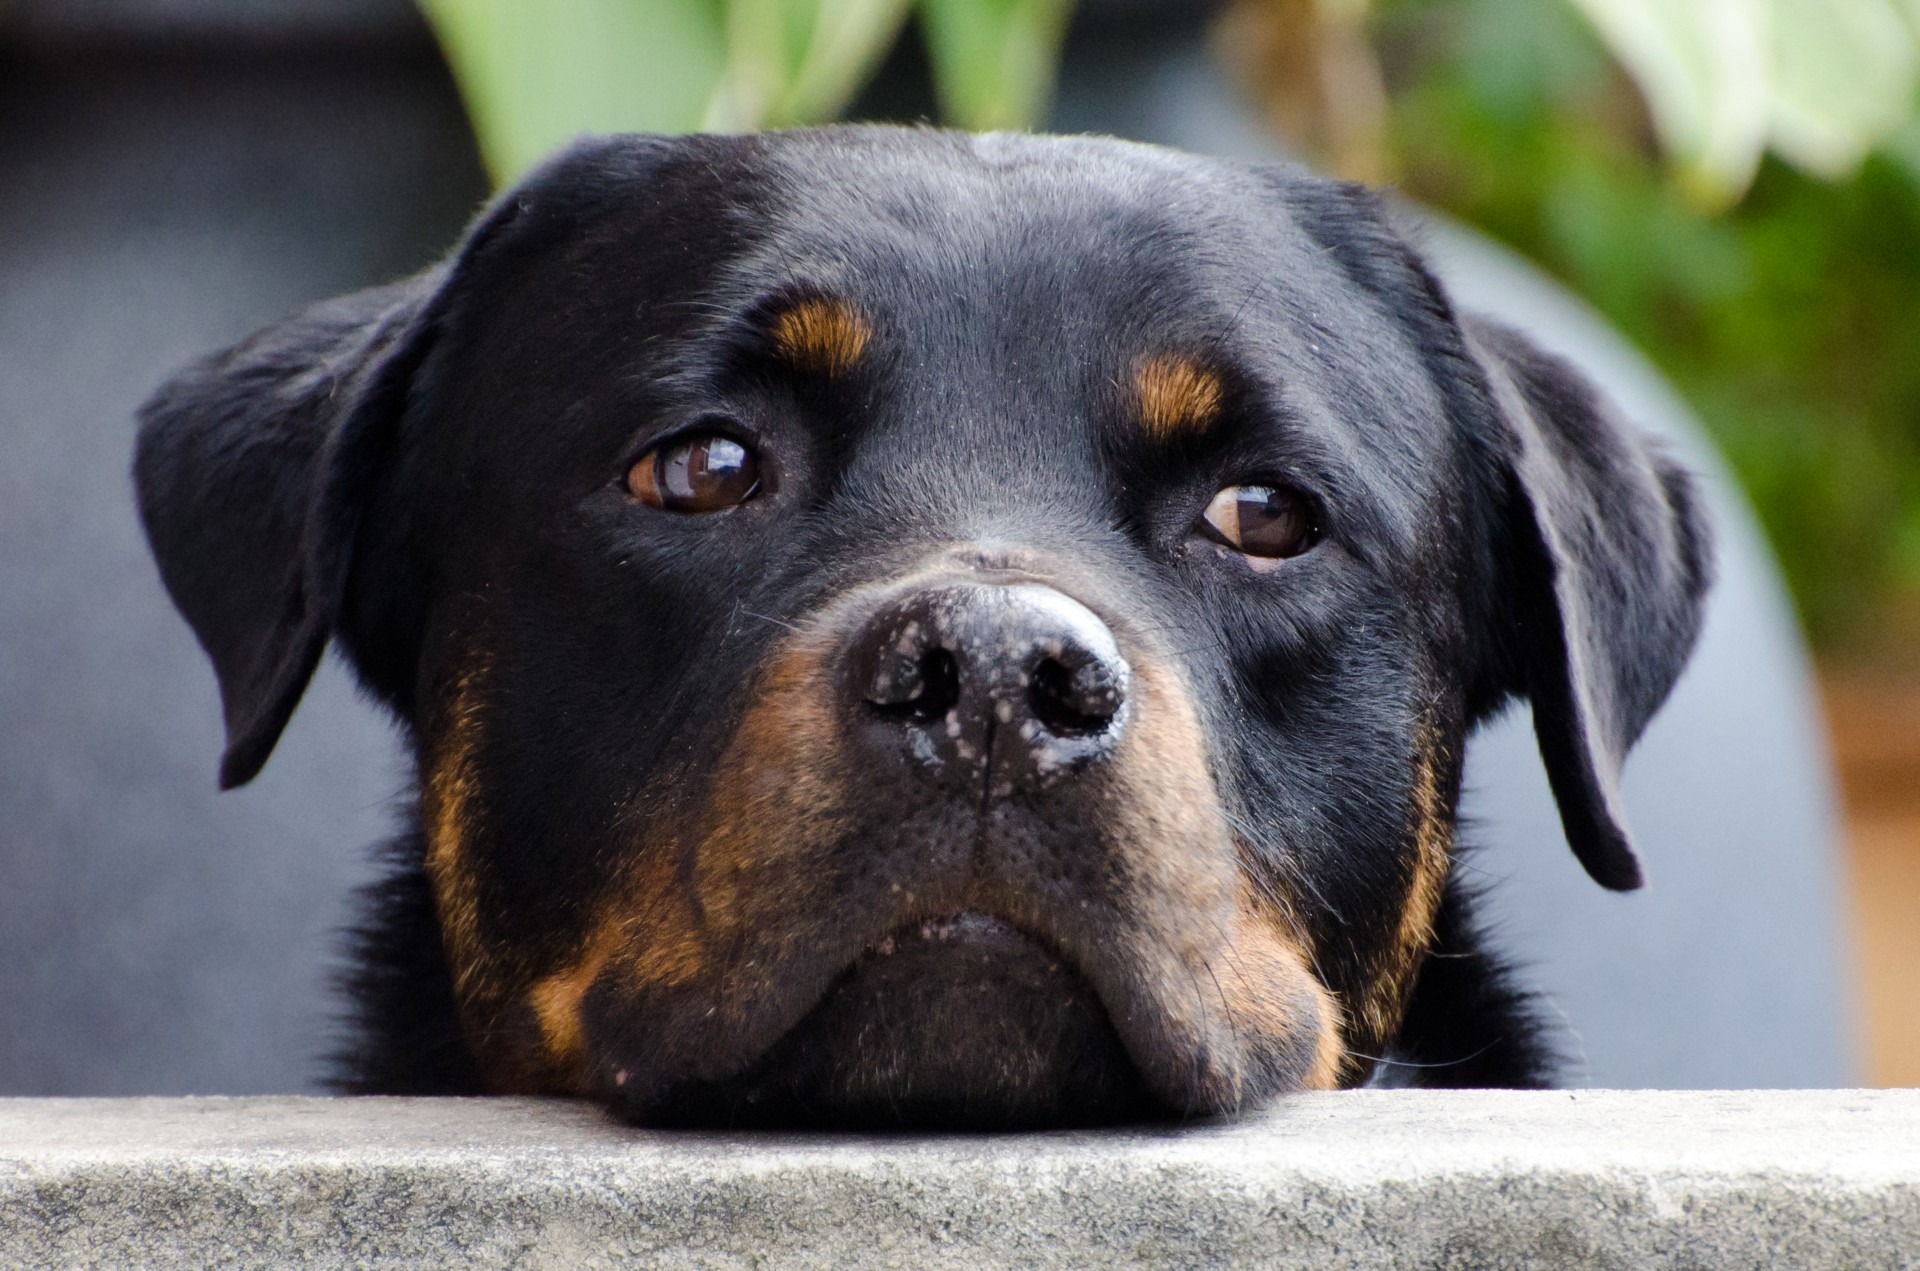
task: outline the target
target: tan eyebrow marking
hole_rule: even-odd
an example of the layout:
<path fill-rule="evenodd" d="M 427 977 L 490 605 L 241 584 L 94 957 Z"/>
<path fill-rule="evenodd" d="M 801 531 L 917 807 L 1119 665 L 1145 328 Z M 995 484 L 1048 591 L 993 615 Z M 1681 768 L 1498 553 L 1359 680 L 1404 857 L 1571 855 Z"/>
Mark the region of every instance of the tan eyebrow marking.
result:
<path fill-rule="evenodd" d="M 863 314 L 851 302 L 829 297 L 807 297 L 792 304 L 772 318 L 769 331 L 776 354 L 795 369 L 830 376 L 841 374 L 859 362 L 870 340 L 873 328 Z"/>
<path fill-rule="evenodd" d="M 1224 395 L 1220 374 L 1200 361 L 1185 355 L 1159 354 L 1141 359 L 1135 367 L 1135 382 L 1141 425 L 1155 440 L 1166 439 L 1185 429 L 1206 429 L 1218 414 Z"/>

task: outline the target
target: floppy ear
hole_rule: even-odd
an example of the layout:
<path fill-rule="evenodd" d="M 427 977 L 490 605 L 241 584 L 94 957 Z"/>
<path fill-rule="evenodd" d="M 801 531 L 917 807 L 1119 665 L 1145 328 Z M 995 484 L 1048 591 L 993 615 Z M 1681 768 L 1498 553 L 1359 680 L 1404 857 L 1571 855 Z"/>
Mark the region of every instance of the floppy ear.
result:
<path fill-rule="evenodd" d="M 323 302 L 191 367 L 166 384 L 142 407 L 134 470 L 140 512 L 166 587 L 213 662 L 221 690 L 227 742 L 219 773 L 223 790 L 249 781 L 263 765 L 317 666 L 339 614 L 361 510 L 425 344 L 423 315 L 447 270 L 443 266 L 394 285 Z"/>
<path fill-rule="evenodd" d="M 222 789 L 248 782 L 264 764 L 342 618 L 361 523 L 395 456 L 416 377 L 486 256 L 521 257 L 564 235 L 580 209 L 625 198 L 654 166 L 692 149 L 710 155 L 729 143 L 714 139 L 630 135 L 580 138 L 501 195 L 476 219 L 450 260 L 406 281 L 322 303 L 184 371 L 143 406 L 134 472 L 140 511 L 166 587 L 210 656 L 219 681 L 228 740 L 219 775 Z M 404 686 L 374 683 L 362 648 L 349 647 L 363 678 L 400 710 Z"/>
<path fill-rule="evenodd" d="M 1668 694 L 1695 642 L 1712 573 L 1710 532 L 1690 476 L 1640 433 L 1624 424 L 1581 373 L 1498 324 L 1468 317 L 1462 323 L 1469 348 L 1485 377 L 1506 434 L 1500 440 L 1507 486 L 1501 571 L 1510 608 L 1501 643 L 1509 686 L 1530 698 L 1541 753 L 1571 848 L 1591 876 L 1608 889 L 1631 890 L 1644 880 L 1620 807 L 1619 774 L 1625 754 Z"/>

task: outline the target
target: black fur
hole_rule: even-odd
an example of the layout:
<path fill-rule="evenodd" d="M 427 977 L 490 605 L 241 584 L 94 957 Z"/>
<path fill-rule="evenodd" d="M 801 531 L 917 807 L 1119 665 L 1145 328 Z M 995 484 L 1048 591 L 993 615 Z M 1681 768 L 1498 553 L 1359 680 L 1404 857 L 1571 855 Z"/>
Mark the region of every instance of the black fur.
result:
<path fill-rule="evenodd" d="M 385 876 L 364 888 L 359 898 L 361 921 L 350 931 L 339 988 L 352 1009 L 345 1021 L 347 1037 L 331 1063 L 330 1084 L 345 1094 L 464 1095 L 484 1093 L 485 1084 L 462 1035 L 452 983 L 443 951 L 431 888 L 423 866 L 425 846 L 417 830 L 392 840 L 380 853 Z"/>
<path fill-rule="evenodd" d="M 1448 1088 L 1548 1088 L 1561 1069 L 1562 1058 L 1542 1017 L 1536 995 L 1521 985 L 1516 970 L 1487 948 L 1486 936 L 1475 918 L 1474 894 L 1457 871 L 1451 878 L 1436 923 L 1432 947 L 1419 971 L 1397 1041 L 1374 1074 L 1373 1085 L 1397 1087 Z"/>
<path fill-rule="evenodd" d="M 582 142 L 496 201 L 448 261 L 412 280 L 317 307 L 181 374 L 146 406 L 134 477 L 162 578 L 214 661 L 229 730 L 223 785 L 257 773 L 330 639 L 409 732 L 429 796 L 369 901 L 347 984 L 360 1036 L 342 1060 L 340 1084 L 358 1092 L 579 1091 L 643 1120 L 1012 1125 L 1231 1109 L 1327 1076 L 1312 1044 L 1343 1015 L 1341 1082 L 1533 1086 L 1552 1062 L 1525 996 L 1481 946 L 1465 891 L 1451 880 L 1405 998 L 1402 911 L 1421 894 L 1419 846 L 1451 824 L 1467 733 L 1516 697 L 1528 699 L 1570 846 L 1598 883 L 1631 889 L 1642 874 L 1618 807 L 1618 768 L 1690 652 L 1711 567 L 1706 526 L 1686 474 L 1624 423 L 1577 373 L 1505 328 L 1460 316 L 1372 194 L 1285 167 L 1232 164 L 1115 142 L 852 128 L 756 137 L 614 138 Z M 888 594 L 928 569 L 942 579 L 1027 580 L 1079 607 L 1132 663 L 1156 728 L 1189 709 L 1205 745 L 1156 732 L 1157 759 L 1112 715 L 1112 752 L 1082 749 L 1064 785 L 987 729 L 981 763 L 1027 763 L 1018 794 L 942 787 L 958 733 L 921 735 L 847 678 Z M 754 498 L 730 512 L 684 517 L 643 505 L 624 480 L 635 461 L 694 432 L 734 438 L 767 466 Z M 1247 484 L 1294 488 L 1322 541 L 1260 569 L 1199 523 L 1216 490 Z M 857 317 L 859 355 L 833 374 L 781 361 L 768 325 L 799 300 L 842 298 Z M 1140 358 L 1172 353 L 1211 376 L 1205 426 L 1150 436 L 1129 393 Z M 775 670 L 825 643 L 791 719 L 815 770 L 768 768 L 801 742 L 753 722 Z M 896 962 L 892 932 L 943 921 L 941 905 L 971 917 Z M 461 855 L 428 878 L 436 805 Z M 746 789 L 756 842 L 723 818 Z M 1243 955 L 1278 958 L 1266 980 L 1242 980 Z M 1205 766 L 1207 791 L 1178 788 L 1181 761 Z M 1277 906 L 1225 896 L 1236 877 Z"/>

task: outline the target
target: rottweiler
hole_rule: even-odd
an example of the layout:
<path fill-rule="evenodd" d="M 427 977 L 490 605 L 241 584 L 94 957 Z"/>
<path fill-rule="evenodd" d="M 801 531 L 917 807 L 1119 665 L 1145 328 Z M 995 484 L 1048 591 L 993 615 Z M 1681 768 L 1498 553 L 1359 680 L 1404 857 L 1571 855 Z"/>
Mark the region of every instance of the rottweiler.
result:
<path fill-rule="evenodd" d="M 1287 166 L 1211 159 L 1114 140 L 844 126 L 767 135 L 585 138 L 487 206 L 447 260 L 406 281 L 320 304 L 182 372 L 145 405 L 133 473 L 163 581 L 213 661 L 225 714 L 224 787 L 258 772 L 330 642 L 403 727 L 417 765 L 417 810 L 355 936 L 341 1086 L 354 1092 L 577 1094 L 640 1124 L 996 1128 L 1228 1114 L 1295 1091 L 1364 1085 L 1535 1086 L 1551 1080 L 1554 1049 L 1509 969 L 1487 950 L 1453 865 L 1464 744 L 1476 724 L 1524 698 L 1572 851 L 1603 887 L 1641 883 L 1618 795 L 1622 757 L 1667 694 L 1694 643 L 1710 573 L 1709 533 L 1692 479 L 1572 369 L 1507 328 L 1459 314 L 1375 193 Z"/>

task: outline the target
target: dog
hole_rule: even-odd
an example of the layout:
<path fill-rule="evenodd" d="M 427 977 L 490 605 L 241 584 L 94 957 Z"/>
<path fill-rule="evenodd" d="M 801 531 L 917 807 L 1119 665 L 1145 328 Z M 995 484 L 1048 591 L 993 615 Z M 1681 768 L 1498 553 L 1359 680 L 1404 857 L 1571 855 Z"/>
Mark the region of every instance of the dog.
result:
<path fill-rule="evenodd" d="M 1010 1128 L 1229 1114 L 1297 1091 L 1379 1084 L 1536 1087 L 1552 1079 L 1553 1049 L 1510 970 L 1486 950 L 1453 863 L 1463 747 L 1475 725 L 1524 698 L 1572 851 L 1603 887 L 1641 883 L 1618 792 L 1620 764 L 1689 656 L 1710 581 L 1710 535 L 1692 479 L 1571 368 L 1499 324 L 1458 314 L 1376 194 L 1288 167 L 1205 158 L 1112 140 L 843 126 L 765 135 L 585 138 L 486 207 L 448 260 L 409 280 L 320 304 L 184 371 L 144 406 L 133 474 L 161 576 L 217 672 L 227 734 L 222 786 L 257 774 L 330 642 L 403 727 L 417 764 L 417 812 L 355 938 L 345 1090 L 390 1093 L 547 1093 L 590 1097 L 637 1124 Z"/>

